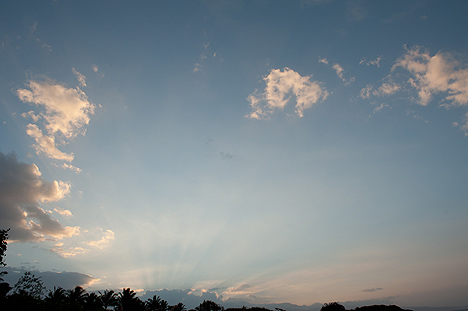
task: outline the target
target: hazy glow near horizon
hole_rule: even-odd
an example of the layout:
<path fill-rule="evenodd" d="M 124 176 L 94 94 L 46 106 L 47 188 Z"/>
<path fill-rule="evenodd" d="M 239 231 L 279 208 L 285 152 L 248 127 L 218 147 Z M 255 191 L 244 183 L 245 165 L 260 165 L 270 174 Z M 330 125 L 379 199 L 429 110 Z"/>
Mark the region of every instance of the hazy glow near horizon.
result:
<path fill-rule="evenodd" d="M 189 304 L 198 296 L 223 302 L 256 304 L 288 302 L 300 305 L 336 301 L 359 301 L 365 303 L 392 303 L 404 306 L 468 306 L 468 190 L 468 43 L 466 39 L 468 1 L 369 1 L 364 0 L 238 1 L 49 1 L 4 1 L 0 6 L 0 128 L 0 228 L 11 228 L 7 256 L 8 267 L 12 272 L 28 269 L 47 274 L 61 284 L 85 285 L 90 290 L 129 287 L 142 292 L 157 290 Z"/>

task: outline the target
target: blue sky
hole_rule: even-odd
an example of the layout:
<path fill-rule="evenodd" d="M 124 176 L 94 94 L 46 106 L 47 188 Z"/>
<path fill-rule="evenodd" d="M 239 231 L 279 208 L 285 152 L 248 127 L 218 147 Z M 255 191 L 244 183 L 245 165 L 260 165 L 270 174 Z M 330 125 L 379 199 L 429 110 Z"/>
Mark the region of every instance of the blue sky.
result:
<path fill-rule="evenodd" d="M 55 281 L 85 286 L 89 290 L 130 287 L 141 292 L 163 290 L 187 297 L 209 297 L 223 303 L 241 301 L 255 304 L 288 302 L 304 306 L 332 301 L 360 301 L 393 303 L 405 306 L 467 306 L 468 272 L 468 194 L 466 190 L 468 166 L 468 46 L 466 39 L 468 5 L 467 1 L 139 1 L 3 1 L 0 5 L 0 166 L 0 228 L 11 228 L 6 262 L 11 270 L 31 269 L 40 273 L 60 272 Z"/>

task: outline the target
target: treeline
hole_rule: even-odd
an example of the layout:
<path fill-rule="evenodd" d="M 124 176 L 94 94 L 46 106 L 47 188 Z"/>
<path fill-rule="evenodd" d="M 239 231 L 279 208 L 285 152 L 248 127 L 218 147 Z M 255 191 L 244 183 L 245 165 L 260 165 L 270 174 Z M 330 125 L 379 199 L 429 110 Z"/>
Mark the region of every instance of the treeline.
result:
<path fill-rule="evenodd" d="M 145 301 L 136 296 L 136 292 L 128 288 L 124 288 L 119 292 L 108 290 L 88 293 L 83 287 L 79 286 L 69 290 L 59 287 L 55 287 L 46 293 L 41 280 L 29 272 L 26 272 L 12 288 L 8 283 L 0 283 L 0 310 L 11 311 L 25 310 L 32 311 L 60 311 L 64 310 L 71 311 L 102 311 L 106 310 L 127 311 L 185 311 L 186 307 L 181 303 L 174 305 L 170 305 L 160 297 L 156 295 Z M 223 307 L 207 309 L 215 302 L 205 301 L 194 310 L 199 311 L 222 311 Z"/>
<path fill-rule="evenodd" d="M 65 289 L 61 287 L 55 287 L 51 290 L 47 291 L 41 279 L 30 272 L 26 272 L 12 288 L 2 277 L 6 272 L 0 270 L 0 311 L 7 311 L 104 311 L 108 310 L 121 311 L 186 311 L 185 305 L 180 302 L 175 305 L 169 305 L 167 301 L 156 295 L 144 301 L 136 296 L 136 292 L 128 288 L 124 288 L 119 292 L 108 290 L 88 293 L 83 287 L 77 286 L 73 289 Z M 212 301 L 204 300 L 200 305 L 188 311 L 274 311 L 259 307 L 245 308 L 226 308 Z M 7 248 L 8 230 L 0 229 L 0 267 L 6 266 L 4 258 Z M 397 306 L 389 306 L 380 305 L 360 307 L 352 311 L 412 311 L 404 310 Z M 336 302 L 332 302 L 323 305 L 320 311 L 346 311 L 344 306 Z M 287 311 L 279 308 L 274 308 L 278 311 Z"/>

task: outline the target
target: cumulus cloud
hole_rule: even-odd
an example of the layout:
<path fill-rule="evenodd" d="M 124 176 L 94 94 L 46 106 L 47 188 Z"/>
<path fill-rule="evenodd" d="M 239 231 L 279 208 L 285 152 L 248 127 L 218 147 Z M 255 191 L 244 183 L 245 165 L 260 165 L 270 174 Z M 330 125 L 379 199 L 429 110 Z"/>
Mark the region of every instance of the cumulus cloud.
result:
<path fill-rule="evenodd" d="M 85 82 L 86 77 L 82 74 L 79 72 L 74 69 L 76 68 L 72 68 L 72 70 L 80 84 L 81 87 L 85 87 L 87 86 L 86 84 L 86 80 Z"/>
<path fill-rule="evenodd" d="M 60 181 L 47 182 L 41 175 L 40 171 L 36 165 L 19 162 L 14 154 L 6 155 L 0 152 L 0 228 L 11 228 L 10 235 L 12 241 L 43 241 L 47 236 L 59 239 L 80 234 L 80 227 L 65 227 L 42 208 L 38 205 L 45 203 L 58 201 L 65 197 L 70 191 L 70 184 Z"/>
<path fill-rule="evenodd" d="M 247 117 L 257 119 L 265 119 L 277 109 L 282 111 L 290 101 L 292 96 L 296 97 L 295 112 L 299 117 L 303 116 L 304 110 L 311 108 L 315 104 L 326 99 L 329 93 L 319 82 L 311 80 L 312 76 L 303 76 L 286 66 L 282 71 L 279 69 L 272 69 L 268 75 L 262 79 L 267 83 L 264 91 L 260 93 L 256 91 L 248 96 L 247 100 L 249 101 L 252 111 Z"/>
<path fill-rule="evenodd" d="M 424 106 L 428 105 L 436 93 L 444 93 L 444 100 L 450 104 L 447 105 L 468 105 L 468 70 L 467 65 L 459 61 L 450 52 L 439 52 L 432 57 L 428 51 L 417 46 L 411 49 L 407 49 L 405 54 L 397 60 L 392 69 L 394 71 L 399 68 L 403 68 L 412 75 L 408 80 L 409 84 L 418 91 L 418 103 Z"/>
<path fill-rule="evenodd" d="M 38 81 L 30 80 L 26 88 L 17 90 L 17 95 L 22 102 L 34 104 L 41 111 L 37 112 L 31 111 L 22 115 L 25 117 L 30 117 L 34 123 L 27 124 L 27 134 L 36 140 L 36 144 L 33 145 L 37 153 L 41 153 L 52 159 L 69 162 L 73 161 L 74 157 L 72 153 L 66 153 L 59 150 L 57 146 L 66 144 L 78 135 L 85 135 L 85 126 L 89 124 L 91 116 L 94 112 L 96 106 L 89 102 L 85 93 L 79 88 L 69 88 L 52 80 Z"/>

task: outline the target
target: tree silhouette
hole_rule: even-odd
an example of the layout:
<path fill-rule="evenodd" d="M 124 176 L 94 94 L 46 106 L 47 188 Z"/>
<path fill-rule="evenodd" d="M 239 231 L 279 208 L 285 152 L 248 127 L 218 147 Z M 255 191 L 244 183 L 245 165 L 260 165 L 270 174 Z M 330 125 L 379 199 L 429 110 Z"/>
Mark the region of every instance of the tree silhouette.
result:
<path fill-rule="evenodd" d="M 25 296 L 29 296 L 35 299 L 41 299 L 44 292 L 45 288 L 42 281 L 40 277 L 36 277 L 35 275 L 30 272 L 25 272 L 15 285 L 14 288 L 14 293 Z"/>
<path fill-rule="evenodd" d="M 171 311 L 182 311 L 186 310 L 186 308 L 184 304 L 180 302 L 178 304 L 173 306 L 171 309 Z"/>
<path fill-rule="evenodd" d="M 118 294 L 120 295 L 118 296 L 119 302 L 119 304 L 123 311 L 125 311 L 144 310 L 144 305 L 142 301 L 137 297 L 135 292 L 129 288 L 123 288 L 122 292 Z"/>
<path fill-rule="evenodd" d="M 151 298 L 147 299 L 145 303 L 146 309 L 146 310 L 151 311 L 167 311 L 168 309 L 168 305 L 167 301 L 161 299 L 161 297 L 155 295 Z"/>
<path fill-rule="evenodd" d="M 73 290 L 69 290 L 68 293 L 67 297 L 69 302 L 74 303 L 83 304 L 87 296 L 86 290 L 82 287 L 80 286 L 76 286 Z"/>
<path fill-rule="evenodd" d="M 212 301 L 208 300 L 204 300 L 201 304 L 194 309 L 197 311 L 224 311 L 224 307 L 221 306 Z"/>
<path fill-rule="evenodd" d="M 339 303 L 337 302 L 329 302 L 331 303 L 326 303 L 322 306 L 320 311 L 345 311 L 345 307 Z"/>
<path fill-rule="evenodd" d="M 118 302 L 117 294 L 112 290 L 105 290 L 103 293 L 99 292 L 100 296 L 100 299 L 102 303 L 103 308 L 106 310 L 110 307 L 116 306 Z"/>
<path fill-rule="evenodd" d="M 84 304 L 85 310 L 94 311 L 102 310 L 102 301 L 101 301 L 99 296 L 95 293 L 90 293 L 85 297 Z"/>
<path fill-rule="evenodd" d="M 7 248 L 8 231 L 11 229 L 0 229 L 0 267 L 4 267 L 6 266 L 6 262 L 5 264 L 4 260 L 5 255 Z M 1 271 L 0 274 L 0 281 L 3 281 L 2 275 L 6 274 L 8 272 L 4 271 Z"/>
<path fill-rule="evenodd" d="M 60 287 L 56 287 L 54 286 L 53 290 L 50 290 L 46 297 L 47 302 L 48 301 L 55 302 L 64 302 L 67 298 L 66 291 L 64 288 Z"/>

